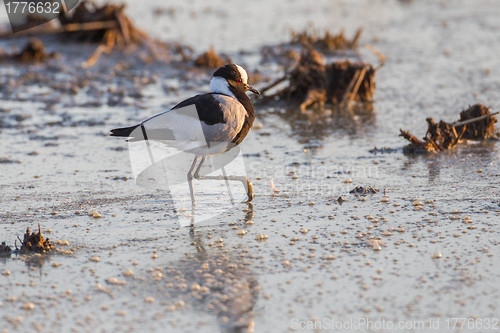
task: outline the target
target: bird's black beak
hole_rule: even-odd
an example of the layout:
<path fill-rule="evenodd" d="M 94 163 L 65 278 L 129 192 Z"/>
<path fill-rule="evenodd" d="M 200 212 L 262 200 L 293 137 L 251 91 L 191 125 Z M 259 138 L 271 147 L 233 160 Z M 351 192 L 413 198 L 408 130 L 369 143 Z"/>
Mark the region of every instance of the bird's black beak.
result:
<path fill-rule="evenodd" d="M 256 94 L 260 95 L 260 92 L 256 89 L 253 87 L 249 85 L 246 86 L 247 90 L 248 90 Z"/>

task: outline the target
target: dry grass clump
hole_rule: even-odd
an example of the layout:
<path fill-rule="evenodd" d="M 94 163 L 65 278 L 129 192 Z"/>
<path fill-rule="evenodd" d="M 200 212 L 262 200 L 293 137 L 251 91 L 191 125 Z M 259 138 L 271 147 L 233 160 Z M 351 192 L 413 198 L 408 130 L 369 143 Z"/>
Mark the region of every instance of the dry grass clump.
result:
<path fill-rule="evenodd" d="M 359 39 L 362 33 L 362 29 L 360 27 L 356 32 L 352 39 L 347 39 L 343 30 L 337 34 L 333 34 L 327 30 L 322 36 L 320 33 L 308 31 L 296 32 L 292 32 L 291 44 L 296 44 L 309 45 L 318 50 L 325 52 L 329 52 L 343 50 L 353 50 L 357 48 Z"/>
<path fill-rule="evenodd" d="M 498 120 L 493 116 L 499 112 L 492 114 L 488 107 L 480 104 L 476 104 L 461 112 L 460 115 L 460 120 L 454 123 L 448 123 L 441 120 L 438 124 L 430 117 L 426 119 L 428 126 L 427 131 L 422 141 L 407 131 L 400 130 L 400 135 L 411 143 L 404 148 L 404 152 L 413 153 L 421 153 L 447 150 L 452 148 L 463 139 L 476 140 L 484 140 L 496 136 L 495 124 Z"/>
<path fill-rule="evenodd" d="M 219 55 L 215 52 L 213 47 L 211 47 L 209 51 L 203 53 L 198 57 L 196 58 L 194 63 L 197 67 L 212 68 L 218 68 L 223 66 L 228 63 L 232 63 L 231 59 L 227 56 L 221 55 Z"/>
<path fill-rule="evenodd" d="M 48 238 L 46 239 L 42 236 L 40 225 L 38 225 L 38 233 L 34 232 L 32 233 L 28 227 L 25 234 L 24 233 L 24 238 L 21 245 L 20 252 L 23 253 L 31 252 L 40 253 L 46 253 L 50 252 L 54 249 L 54 245 L 50 242 Z"/>
<path fill-rule="evenodd" d="M 288 86 L 271 95 L 264 96 L 264 101 L 278 99 L 299 104 L 302 111 L 313 105 L 318 105 L 321 109 L 326 102 L 334 104 L 346 104 L 352 101 L 367 102 L 372 102 L 375 86 L 374 78 L 376 70 L 372 65 L 363 63 L 346 61 L 338 61 L 326 64 L 322 55 L 317 51 L 310 47 L 305 47 L 302 52 L 299 60 L 297 64 L 281 78 L 262 89 L 262 94 L 283 82 L 288 80 Z"/>

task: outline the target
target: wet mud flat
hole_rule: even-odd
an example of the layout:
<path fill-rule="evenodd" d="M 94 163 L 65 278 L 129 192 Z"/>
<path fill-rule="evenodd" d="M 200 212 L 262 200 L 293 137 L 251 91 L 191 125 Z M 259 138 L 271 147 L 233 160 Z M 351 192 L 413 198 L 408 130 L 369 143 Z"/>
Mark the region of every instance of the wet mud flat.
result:
<path fill-rule="evenodd" d="M 39 65 L 0 64 L 0 135 L 2 142 L 0 153 L 0 241 L 12 247 L 28 226 L 35 231 L 39 223 L 42 231 L 53 243 L 57 251 L 49 255 L 15 254 L 0 259 L 0 331 L 171 331 L 175 332 L 310 331 L 309 323 L 366 319 L 393 322 L 440 321 L 440 331 L 457 331 L 445 321 L 452 318 L 470 318 L 475 322 L 498 318 L 500 289 L 498 220 L 500 216 L 500 157 L 497 141 L 465 142 L 439 154 L 405 155 L 399 127 L 425 134 L 427 116 L 454 122 L 458 111 L 478 102 L 499 110 L 499 42 L 484 27 L 499 28 L 495 12 L 487 1 L 475 3 L 369 3 L 359 0 L 359 7 L 343 7 L 355 20 L 339 20 L 352 36 L 358 27 L 369 21 L 373 29 L 365 29 L 359 43 L 370 42 L 388 57 L 384 67 L 377 72 L 374 102 L 344 113 L 333 108 L 323 114 L 269 106 L 257 108 L 258 126 L 242 144 L 248 175 L 253 183 L 256 196 L 251 205 L 239 204 L 228 213 L 188 228 L 180 228 L 168 192 L 138 188 L 131 175 L 126 142 L 106 137 L 110 128 L 138 121 L 208 87 L 211 70 L 197 69 L 177 61 L 148 64 L 139 57 L 124 57 L 117 52 L 100 58 L 92 68 L 82 69 L 80 65 L 96 48 L 61 43 L 48 37 L 42 39 L 48 52 L 59 52 L 60 57 Z M 232 60 L 264 76 L 258 88 L 278 78 L 284 70 L 275 64 L 262 62 L 258 52 L 228 52 Z M 376 62 L 376 57 L 362 48 L 359 52 L 365 61 Z M 14 40 L 1 41 L 2 50 L 11 50 Z M 475 51 L 463 54 L 463 37 Z M 255 32 L 265 42 L 266 30 Z M 386 13 L 374 19 L 368 12 Z M 359 185 L 369 190 L 350 192 Z M 391 148 L 382 153 L 372 148 Z M 340 15 L 331 7 L 331 16 Z M 487 43 L 489 52 L 480 52 Z"/>

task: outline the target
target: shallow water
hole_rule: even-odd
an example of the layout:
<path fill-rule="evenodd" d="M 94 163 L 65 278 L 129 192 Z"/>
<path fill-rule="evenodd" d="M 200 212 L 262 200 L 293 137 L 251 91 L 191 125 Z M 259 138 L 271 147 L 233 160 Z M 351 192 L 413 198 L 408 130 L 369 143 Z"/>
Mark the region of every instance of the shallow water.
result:
<path fill-rule="evenodd" d="M 418 138 L 425 134 L 427 116 L 448 121 L 457 120 L 459 111 L 477 102 L 500 109 L 500 43 L 498 39 L 500 7 L 493 1 L 318 1 L 316 6 L 296 1 L 225 3 L 193 0 L 182 4 L 153 1 L 146 7 L 130 1 L 128 12 L 138 26 L 164 41 L 181 40 L 201 52 L 213 45 L 249 69 L 279 78 L 280 68 L 271 64 L 261 64 L 257 47 L 288 40 L 289 28 L 300 30 L 312 21 L 317 28 L 344 29 L 349 37 L 360 26 L 364 28 L 360 44 L 370 43 L 388 58 L 376 75 L 376 93 L 373 105 L 356 113 L 300 116 L 297 111 L 257 106 L 257 119 L 263 128 L 252 131 L 242 145 L 247 174 L 253 183 L 256 196 L 252 204 L 238 204 L 233 210 L 188 228 L 180 228 L 171 198 L 165 191 L 139 188 L 132 178 L 126 142 L 107 137 L 108 129 L 140 121 L 188 96 L 208 89 L 209 71 L 186 72 L 179 63 L 146 65 L 117 54 L 99 60 L 95 68 L 83 70 L 80 66 L 94 48 L 59 44 L 48 38 L 47 49 L 60 52 L 62 57 L 45 65 L 0 64 L 0 155 L 13 163 L 0 163 L 0 240 L 12 246 L 27 226 L 34 228 L 39 223 L 50 239 L 68 241 L 56 246 L 66 252 L 50 256 L 42 265 L 19 255 L 0 260 L 0 280 L 0 332 L 39 330 L 54 332 L 166 331 L 193 332 L 236 331 L 281 332 L 319 328 L 363 331 L 403 331 L 399 323 L 414 331 L 458 331 L 454 318 L 465 318 L 462 331 L 491 331 L 500 311 L 499 235 L 497 226 L 500 213 L 500 156 L 497 142 L 464 144 L 450 152 L 426 156 L 406 156 L 401 152 L 405 142 L 398 136 L 399 128 L 411 130 Z M 360 184 L 381 190 L 360 198 L 348 192 Z M 359 51 L 363 60 L 377 64 L 377 58 L 362 46 Z M 381 237 L 380 252 L 365 241 L 369 235 Z M 369 153 L 375 146 L 395 148 L 395 152 L 384 154 Z M 0 47 L 6 51 L 20 41 L 0 41 Z M 103 215 L 98 220 L 86 215 L 88 211 L 96 209 Z M 158 7 L 175 14 L 152 14 Z M 25 303 L 33 303 L 33 310 L 22 309 Z M 270 185 L 271 178 L 279 193 L 275 194 Z M 346 200 L 342 205 L 335 202 L 339 196 Z M 437 251 L 443 255 L 440 259 L 431 258 Z M 268 240 L 255 239 L 265 233 Z"/>

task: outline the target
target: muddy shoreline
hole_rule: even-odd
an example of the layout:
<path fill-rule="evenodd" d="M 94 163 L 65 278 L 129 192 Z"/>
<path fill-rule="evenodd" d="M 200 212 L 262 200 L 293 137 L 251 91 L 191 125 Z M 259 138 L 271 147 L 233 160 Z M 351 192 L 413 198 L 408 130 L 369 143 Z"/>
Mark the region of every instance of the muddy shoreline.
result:
<path fill-rule="evenodd" d="M 312 331 L 297 324 L 324 320 L 347 321 L 363 318 L 396 322 L 440 320 L 440 331 L 456 331 L 445 324 L 448 318 L 495 319 L 500 307 L 499 273 L 496 266 L 500 252 L 497 221 L 500 216 L 500 157 L 498 141 L 466 142 L 441 153 L 414 156 L 403 154 L 404 141 L 398 137 L 400 127 L 424 134 L 429 115 L 450 122 L 457 120 L 457 111 L 479 102 L 499 111 L 500 45 L 494 32 L 500 29 L 494 2 L 389 2 L 356 0 L 354 4 L 321 2 L 304 15 L 303 5 L 281 0 L 261 12 L 247 3 L 241 26 L 260 15 L 263 25 L 248 36 L 248 45 L 238 40 L 242 29 L 233 15 L 239 12 L 236 6 L 152 4 L 149 10 L 129 2 L 130 17 L 142 29 L 168 43 L 176 33 L 167 23 L 191 18 L 193 25 L 177 28 L 178 42 L 193 46 L 197 55 L 210 49 L 208 35 L 224 29 L 213 44 L 215 50 L 244 65 L 257 80 L 253 83 L 258 89 L 279 78 L 285 67 L 263 59 L 261 47 L 287 42 L 291 25 L 297 32 L 306 27 L 307 17 L 317 18 L 316 26 L 353 36 L 358 27 L 365 28 L 359 40 L 359 54 L 345 53 L 338 58 L 377 63 L 380 59 L 363 45 L 370 43 L 388 58 L 376 75 L 374 102 L 346 113 L 327 106 L 327 113 L 301 112 L 297 107 L 257 106 L 257 125 L 241 145 L 248 177 L 252 180 L 256 196 L 252 204 L 238 204 L 233 210 L 187 229 L 179 226 L 172 198 L 162 189 L 144 189 L 136 185 L 131 172 L 127 143 L 107 137 L 109 129 L 145 119 L 189 96 L 207 90 L 212 70 L 187 66 L 181 59 L 147 64 L 138 49 L 134 56 L 115 52 L 101 56 L 93 67 L 83 69 L 80 64 L 90 57 L 96 46 L 62 43 L 50 36 L 41 38 L 48 52 L 59 52 L 59 58 L 38 64 L 0 63 L 0 241 L 12 247 L 28 226 L 35 231 L 38 225 L 59 251 L 42 260 L 37 256 L 14 254 L 7 258 L 0 257 L 0 331 L 136 331 L 221 332 Z M 8 52 L 29 40 L 0 40 L 0 49 Z M 377 189 L 376 193 L 349 193 L 358 186 Z M 278 24 L 270 18 L 279 11 L 287 14 Z M 157 8 L 160 18 L 147 20 Z M 392 149 L 372 154 L 374 147 Z M 267 37 L 272 26 L 277 35 Z M 87 214 L 96 209 L 99 218 Z M 197 27 L 206 22 L 205 32 Z M 468 331 L 482 331 L 475 326 Z"/>

